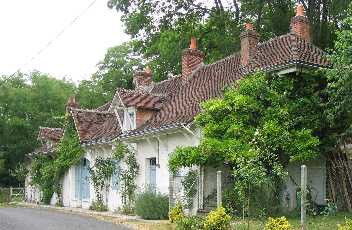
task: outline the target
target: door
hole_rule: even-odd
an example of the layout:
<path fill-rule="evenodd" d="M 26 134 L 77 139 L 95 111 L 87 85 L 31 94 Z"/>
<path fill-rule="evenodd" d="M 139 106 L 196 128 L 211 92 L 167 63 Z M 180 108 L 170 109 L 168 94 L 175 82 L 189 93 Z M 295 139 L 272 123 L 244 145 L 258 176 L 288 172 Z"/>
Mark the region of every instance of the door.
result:
<path fill-rule="evenodd" d="M 156 158 L 150 158 L 149 161 L 149 187 L 150 191 L 155 192 L 156 192 Z"/>
<path fill-rule="evenodd" d="M 75 196 L 76 200 L 82 201 L 83 200 L 89 200 L 90 196 L 89 179 L 89 172 L 90 164 L 89 160 L 85 159 L 81 159 L 78 165 L 76 165 L 75 170 Z"/>

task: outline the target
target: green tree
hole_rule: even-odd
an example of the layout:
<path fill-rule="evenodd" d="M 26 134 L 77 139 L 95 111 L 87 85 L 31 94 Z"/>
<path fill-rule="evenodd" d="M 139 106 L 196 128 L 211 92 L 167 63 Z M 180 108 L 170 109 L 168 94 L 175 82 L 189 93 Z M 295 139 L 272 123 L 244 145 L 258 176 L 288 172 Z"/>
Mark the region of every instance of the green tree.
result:
<path fill-rule="evenodd" d="M 108 6 L 122 13 L 122 20 L 125 26 L 125 31 L 134 40 L 133 47 L 144 58 L 154 71 L 154 78 L 158 81 L 164 79 L 169 75 L 176 75 L 180 73 L 180 63 L 182 50 L 188 47 L 191 36 L 196 36 L 199 41 L 199 48 L 206 53 L 205 63 L 211 63 L 225 57 L 239 50 L 239 37 L 242 23 L 249 20 L 254 23 L 263 40 L 289 32 L 291 19 L 294 15 L 296 0 L 277 0 L 273 1 L 257 0 L 234 0 L 230 1 L 218 0 L 207 1 L 201 0 L 194 1 L 184 0 L 148 0 L 144 1 L 134 0 L 130 1 L 122 0 L 108 0 Z M 335 37 L 335 31 L 341 29 L 341 22 L 347 15 L 347 7 L 351 0 L 333 0 L 329 1 L 301 0 L 304 6 L 312 28 L 313 43 L 324 49 L 332 47 Z"/>
<path fill-rule="evenodd" d="M 199 146 L 195 147 L 178 147 L 169 160 L 170 169 L 175 172 L 180 166 L 188 167 L 194 165 L 223 165 L 225 161 L 233 170 L 235 198 L 239 200 L 237 204 L 239 208 L 249 194 L 268 184 L 273 188 L 281 182 L 282 177 L 286 174 L 285 168 L 291 161 L 302 162 L 316 158 L 320 153 L 320 148 L 324 138 L 324 123 L 325 119 L 321 112 L 324 106 L 323 87 L 325 80 L 324 75 L 310 74 L 302 74 L 298 76 L 294 74 L 285 76 L 267 75 L 259 73 L 242 79 L 234 88 L 226 91 L 223 99 L 213 99 L 203 103 L 203 112 L 196 117 L 196 122 L 202 130 L 203 137 Z"/>
<path fill-rule="evenodd" d="M 0 186 L 17 185 L 16 178 L 12 177 L 10 173 L 10 169 L 14 170 L 16 165 L 20 162 L 24 160 L 24 155 L 34 150 L 37 145 L 36 139 L 39 126 L 44 126 L 61 127 L 65 110 L 65 107 L 68 97 L 73 94 L 75 87 L 71 82 L 56 79 L 40 72 L 34 72 L 27 75 L 19 73 L 13 76 L 4 76 L 0 77 Z"/>

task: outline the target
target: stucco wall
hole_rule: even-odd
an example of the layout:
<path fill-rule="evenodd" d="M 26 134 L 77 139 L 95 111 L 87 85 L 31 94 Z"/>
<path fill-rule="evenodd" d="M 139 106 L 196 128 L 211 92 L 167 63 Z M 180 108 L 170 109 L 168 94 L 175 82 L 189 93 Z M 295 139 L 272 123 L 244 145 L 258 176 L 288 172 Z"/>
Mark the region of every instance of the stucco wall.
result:
<path fill-rule="evenodd" d="M 136 142 L 136 147 L 137 153 L 136 155 L 138 164 L 140 165 L 140 172 L 137 178 L 137 184 L 139 189 L 142 190 L 146 188 L 149 182 L 148 179 L 148 166 L 149 164 L 148 159 L 155 157 L 159 165 L 156 169 L 156 181 L 157 191 L 165 194 L 169 194 L 169 177 L 168 160 L 171 153 L 175 150 L 177 146 L 193 146 L 198 145 L 199 141 L 198 137 L 191 134 L 185 130 L 181 130 L 172 134 L 159 135 L 159 155 L 158 152 L 158 142 L 156 137 L 149 137 L 148 141 L 146 139 Z M 198 132 L 194 133 L 199 136 Z"/>
<path fill-rule="evenodd" d="M 323 205 L 326 204 L 326 161 L 323 159 L 319 159 L 312 161 L 304 163 L 307 167 L 307 185 L 311 192 L 312 200 L 319 205 Z M 289 210 L 293 210 L 296 206 L 297 202 L 296 195 L 296 191 L 298 187 L 301 183 L 301 164 L 295 163 L 290 163 L 287 169 L 289 175 L 285 180 L 285 185 L 283 191 L 283 205 Z"/>
<path fill-rule="evenodd" d="M 75 167 L 77 166 L 72 166 L 65 174 L 62 180 L 63 190 L 63 205 L 69 207 L 81 207 L 87 209 L 91 206 L 92 201 L 95 200 L 95 193 L 92 181 L 90 180 L 89 182 L 90 198 L 85 200 L 79 200 L 75 198 Z M 85 154 L 81 157 L 87 159 L 90 163 L 90 167 L 94 167 L 95 160 L 98 156 L 102 157 L 106 157 L 111 156 L 112 152 L 112 145 L 92 145 L 94 146 L 84 147 Z M 115 190 L 109 189 L 107 194 L 103 192 L 104 199 L 110 211 L 115 211 L 121 204 L 121 199 L 119 193 Z"/>

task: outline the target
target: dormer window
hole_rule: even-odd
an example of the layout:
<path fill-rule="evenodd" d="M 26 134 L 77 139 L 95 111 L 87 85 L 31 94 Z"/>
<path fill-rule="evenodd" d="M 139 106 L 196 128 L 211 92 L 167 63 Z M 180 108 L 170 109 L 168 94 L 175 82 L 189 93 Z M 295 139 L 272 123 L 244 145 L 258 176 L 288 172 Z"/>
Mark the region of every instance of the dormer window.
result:
<path fill-rule="evenodd" d="M 136 110 L 133 108 L 126 108 L 124 114 L 124 126 L 125 130 L 131 130 L 136 128 Z"/>

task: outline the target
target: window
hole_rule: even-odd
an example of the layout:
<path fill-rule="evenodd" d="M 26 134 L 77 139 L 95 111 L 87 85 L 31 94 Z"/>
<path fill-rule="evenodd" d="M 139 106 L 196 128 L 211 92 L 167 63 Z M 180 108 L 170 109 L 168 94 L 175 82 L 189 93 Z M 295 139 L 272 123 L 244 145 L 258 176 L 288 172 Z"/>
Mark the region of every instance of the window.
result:
<path fill-rule="evenodd" d="M 153 192 L 156 192 L 156 164 L 157 166 L 156 162 L 156 158 L 150 158 L 149 161 L 149 180 L 148 189 Z"/>
<path fill-rule="evenodd" d="M 124 121 L 124 126 L 126 130 L 128 130 L 135 129 L 136 127 L 136 112 L 134 108 L 128 108 L 125 110 Z"/>
<path fill-rule="evenodd" d="M 111 178 L 111 186 L 112 190 L 117 191 L 119 187 L 120 181 L 120 173 L 121 171 L 120 166 L 120 162 L 116 160 L 114 160 L 115 168 L 115 170 Z"/>

